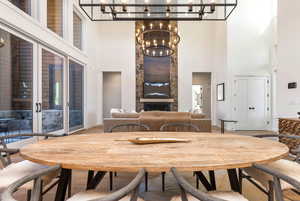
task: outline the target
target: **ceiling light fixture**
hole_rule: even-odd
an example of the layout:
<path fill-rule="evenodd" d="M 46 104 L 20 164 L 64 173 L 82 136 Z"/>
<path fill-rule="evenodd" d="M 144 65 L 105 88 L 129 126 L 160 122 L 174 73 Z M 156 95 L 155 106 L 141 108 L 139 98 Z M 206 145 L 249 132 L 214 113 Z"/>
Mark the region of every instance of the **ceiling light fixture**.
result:
<path fill-rule="evenodd" d="M 237 0 L 173 0 L 162 0 L 158 1 L 150 0 L 139 1 L 135 0 L 102 0 L 98 1 L 92 0 L 79 0 L 79 5 L 81 8 L 92 21 L 127 21 L 150 20 L 164 20 L 187 21 L 199 21 L 203 20 L 212 21 L 226 21 L 228 18 L 237 6 Z M 130 11 L 131 17 L 127 16 Z"/>
<path fill-rule="evenodd" d="M 171 23 L 164 21 L 165 22 L 153 21 L 151 22 L 145 22 L 137 28 L 136 35 L 136 39 L 142 51 L 145 56 L 156 57 L 164 57 L 173 55 L 176 51 L 177 46 L 180 41 L 180 37 L 178 33 L 178 28 L 174 25 Z"/>

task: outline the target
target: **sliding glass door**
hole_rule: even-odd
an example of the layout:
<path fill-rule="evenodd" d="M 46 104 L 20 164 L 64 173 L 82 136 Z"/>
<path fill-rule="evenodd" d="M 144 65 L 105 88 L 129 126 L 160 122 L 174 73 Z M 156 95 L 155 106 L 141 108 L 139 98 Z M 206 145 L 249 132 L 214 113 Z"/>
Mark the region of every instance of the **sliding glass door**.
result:
<path fill-rule="evenodd" d="M 41 59 L 41 71 L 40 75 L 41 79 L 42 108 L 41 114 L 42 122 L 42 132 L 48 133 L 63 130 L 65 126 L 64 119 L 65 121 L 64 114 L 64 93 L 64 71 L 65 61 L 63 57 L 49 50 L 42 48 L 41 51 L 42 58 Z"/>
<path fill-rule="evenodd" d="M 43 46 L 27 38 L 0 25 L 0 136 L 6 135 L 31 133 L 35 132 L 52 133 L 65 133 L 83 128 L 84 124 L 84 66 L 76 61 L 72 60 L 67 61 L 67 57 Z M 13 138 L 6 142 L 17 142 L 25 138 Z"/>
<path fill-rule="evenodd" d="M 83 115 L 84 117 L 83 108 L 83 92 L 84 94 L 83 86 L 84 66 L 80 64 L 71 60 L 69 62 L 69 130 L 71 131 L 79 129 L 83 127 Z"/>
<path fill-rule="evenodd" d="M 33 124 L 34 115 L 33 108 L 33 99 L 34 95 L 33 86 L 34 74 L 33 67 L 33 61 L 34 47 L 32 43 L 21 38 L 2 29 L 0 29 L 0 136 L 7 135 L 25 133 L 32 133 L 34 129 Z M 15 138 L 6 141 L 9 143 L 19 141 L 21 138 Z"/>

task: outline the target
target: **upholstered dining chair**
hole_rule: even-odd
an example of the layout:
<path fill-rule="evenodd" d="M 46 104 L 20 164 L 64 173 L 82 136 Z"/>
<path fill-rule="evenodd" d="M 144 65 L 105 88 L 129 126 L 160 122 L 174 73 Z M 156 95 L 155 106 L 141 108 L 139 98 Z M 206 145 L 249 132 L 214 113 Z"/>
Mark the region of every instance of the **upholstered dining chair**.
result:
<path fill-rule="evenodd" d="M 191 123 L 181 122 L 169 122 L 171 123 L 167 123 L 163 124 L 160 128 L 160 131 L 165 132 L 198 132 L 200 131 L 199 127 Z M 161 173 L 162 181 L 162 191 L 165 191 L 165 172 L 163 172 Z M 198 178 L 196 178 L 197 186 L 199 185 L 199 181 Z M 195 176 L 195 173 L 194 174 Z"/>
<path fill-rule="evenodd" d="M 218 191 L 214 191 L 206 193 L 199 191 L 186 181 L 178 172 L 174 167 L 171 170 L 180 187 L 181 191 L 181 196 L 176 196 L 171 199 L 171 201 L 228 201 L 248 201 L 243 195 L 237 192 L 228 191 L 226 192 Z M 268 167 L 267 166 L 255 164 L 251 167 L 255 169 L 269 175 L 274 179 L 272 186 L 274 189 L 276 201 L 284 201 L 283 196 L 281 185 L 281 182 L 285 182 L 294 187 L 295 189 L 300 190 L 300 183 L 294 179 L 290 177 Z"/>
<path fill-rule="evenodd" d="M 119 124 L 112 127 L 108 130 L 109 133 L 118 132 L 131 132 L 146 131 L 150 131 L 150 127 L 144 124 L 138 123 L 121 123 L 123 124 Z M 113 172 L 109 172 L 109 186 L 111 192 L 113 189 Z M 147 190 L 148 182 L 148 173 L 146 173 L 145 176 L 145 187 Z M 117 176 L 117 172 L 115 172 L 114 175 Z"/>
<path fill-rule="evenodd" d="M 197 126 L 191 123 L 179 122 L 172 122 L 170 123 L 166 123 L 161 126 L 160 131 L 167 131 L 172 132 L 170 131 L 181 132 L 199 132 L 200 130 Z"/>
<path fill-rule="evenodd" d="M 45 166 L 25 160 L 18 162 L 14 163 L 11 158 L 11 154 L 15 154 L 19 152 L 19 149 L 11 149 L 7 147 L 6 141 L 13 138 L 34 137 L 42 137 L 46 138 L 53 137 L 61 137 L 65 135 L 43 134 L 13 134 L 15 135 L 0 136 L 0 146 L 3 146 L 0 149 L 0 159 L 3 167 L 0 171 L 0 191 L 8 187 L 9 185 L 25 176 L 47 168 L 47 166 Z M 42 188 L 47 187 L 42 194 L 46 193 L 50 189 L 54 187 L 57 182 L 52 181 L 58 176 L 59 172 L 52 172 L 42 177 Z M 27 191 L 27 200 L 30 200 L 31 192 L 32 192 L 33 184 L 31 183 L 27 183 L 20 187 Z M 69 187 L 69 194 L 71 193 Z M 54 183 L 51 186 L 50 183 Z"/>
<path fill-rule="evenodd" d="M 273 185 L 274 181 L 271 175 L 265 173 L 256 168 L 251 167 L 249 168 L 239 169 L 240 184 L 242 184 L 243 179 L 246 179 L 257 187 L 261 191 L 267 195 L 269 201 L 274 201 L 274 190 Z M 265 165 L 269 168 L 279 172 L 290 177 L 299 182 L 300 182 L 300 166 L 299 157 L 300 152 L 299 148 L 291 150 L 288 158 L 279 160 L 272 163 Z M 262 138 L 283 138 L 293 140 L 300 140 L 300 136 L 292 135 L 288 135 L 277 134 L 273 135 L 257 135 L 253 137 Z M 291 185 L 287 182 L 281 182 L 281 189 L 286 190 L 293 189 L 293 185 Z"/>

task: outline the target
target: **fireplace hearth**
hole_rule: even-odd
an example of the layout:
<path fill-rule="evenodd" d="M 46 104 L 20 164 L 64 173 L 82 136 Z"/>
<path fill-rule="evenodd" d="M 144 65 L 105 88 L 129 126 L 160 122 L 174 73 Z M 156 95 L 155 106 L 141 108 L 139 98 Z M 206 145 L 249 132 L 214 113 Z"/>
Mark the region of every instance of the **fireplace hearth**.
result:
<path fill-rule="evenodd" d="M 144 111 L 171 111 L 171 107 L 170 103 L 167 103 L 163 102 L 161 103 L 144 103 Z"/>

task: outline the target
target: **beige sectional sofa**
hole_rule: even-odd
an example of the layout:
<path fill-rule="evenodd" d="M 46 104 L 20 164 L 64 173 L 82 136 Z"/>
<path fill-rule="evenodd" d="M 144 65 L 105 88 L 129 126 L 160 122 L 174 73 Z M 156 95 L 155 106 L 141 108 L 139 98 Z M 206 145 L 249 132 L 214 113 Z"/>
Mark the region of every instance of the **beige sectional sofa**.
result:
<path fill-rule="evenodd" d="M 205 118 L 205 115 L 201 114 L 197 114 L 186 112 L 170 112 L 154 111 L 149 112 L 133 113 L 112 113 L 112 118 L 104 118 L 104 131 L 107 132 L 112 127 L 119 124 L 128 123 L 142 123 L 148 125 L 152 131 L 158 131 L 163 124 L 173 122 L 191 123 L 199 127 L 200 132 L 211 132 L 211 120 Z"/>

